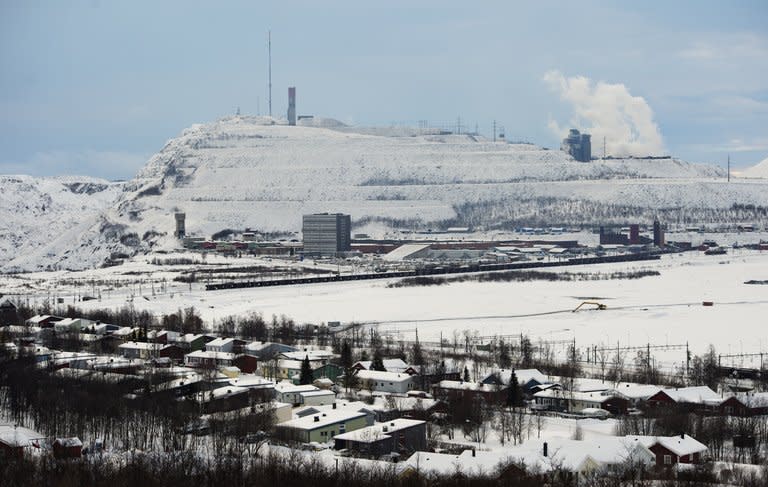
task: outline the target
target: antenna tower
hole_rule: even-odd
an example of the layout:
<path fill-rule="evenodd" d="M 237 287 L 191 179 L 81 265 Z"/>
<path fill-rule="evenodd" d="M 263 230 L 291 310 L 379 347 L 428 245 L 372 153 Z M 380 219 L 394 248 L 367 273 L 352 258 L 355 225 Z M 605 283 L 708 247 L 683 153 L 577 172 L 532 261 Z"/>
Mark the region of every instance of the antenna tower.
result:
<path fill-rule="evenodd" d="M 604 135 L 603 154 L 603 160 L 605 160 L 606 154 L 606 138 Z"/>
<path fill-rule="evenodd" d="M 268 85 L 269 107 L 269 116 L 272 117 L 272 78 L 271 73 L 272 69 L 271 56 L 271 29 L 268 33 L 268 59 L 269 63 L 268 74 Z"/>

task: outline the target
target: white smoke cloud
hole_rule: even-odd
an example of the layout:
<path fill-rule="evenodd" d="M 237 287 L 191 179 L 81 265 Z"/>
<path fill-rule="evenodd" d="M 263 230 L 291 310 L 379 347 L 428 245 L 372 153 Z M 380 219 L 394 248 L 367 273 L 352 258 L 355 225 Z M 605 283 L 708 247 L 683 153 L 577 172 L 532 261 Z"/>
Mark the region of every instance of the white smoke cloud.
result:
<path fill-rule="evenodd" d="M 550 120 L 549 126 L 559 137 L 564 137 L 571 126 L 592 134 L 593 155 L 602 155 L 603 136 L 605 138 L 608 155 L 619 156 L 634 156 L 661 155 L 666 152 L 658 126 L 653 119 L 653 112 L 644 98 L 631 95 L 625 85 L 600 82 L 594 84 L 589 78 L 578 76 L 566 78 L 560 71 L 553 70 L 546 73 L 543 79 L 553 91 L 558 92 L 562 100 L 569 102 L 573 108 L 574 114 L 567 127 L 561 127 L 555 120 Z"/>

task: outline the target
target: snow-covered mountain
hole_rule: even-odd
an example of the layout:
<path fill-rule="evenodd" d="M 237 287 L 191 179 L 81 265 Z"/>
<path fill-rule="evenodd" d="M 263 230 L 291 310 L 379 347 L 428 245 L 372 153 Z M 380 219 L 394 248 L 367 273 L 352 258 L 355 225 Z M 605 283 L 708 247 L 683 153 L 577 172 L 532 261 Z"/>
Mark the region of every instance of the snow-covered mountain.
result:
<path fill-rule="evenodd" d="M 741 172 L 740 176 L 747 178 L 759 178 L 768 179 L 768 158 L 766 158 L 759 163 Z"/>
<path fill-rule="evenodd" d="M 135 178 L 124 185 L 121 195 L 104 211 L 76 228 L 69 226 L 59 239 L 52 232 L 47 245 L 39 245 L 34 260 L 21 255 L 4 268 L 34 269 L 56 264 L 70 269 L 98 265 L 114 254 L 130 254 L 172 244 L 173 211 L 186 212 L 188 234 L 210 235 L 225 229 L 251 228 L 263 231 L 299 231 L 303 213 L 328 211 L 350 213 L 357 224 L 380 220 L 388 225 L 449 224 L 471 224 L 481 226 L 542 221 L 565 224 L 625 221 L 661 211 L 684 213 L 686 218 L 723 218 L 735 204 L 768 206 L 768 186 L 759 180 L 725 184 L 725 171 L 719 167 L 687 163 L 674 159 L 623 159 L 577 163 L 558 150 L 547 150 L 533 145 L 493 142 L 479 136 L 426 133 L 410 128 L 351 128 L 330 119 L 314 119 L 294 128 L 269 118 L 237 116 L 190 127 L 153 156 Z M 672 213 L 665 217 L 683 218 Z"/>
<path fill-rule="evenodd" d="M 100 220 L 102 213 L 112 205 L 121 194 L 123 183 L 116 183 L 96 178 L 75 176 L 69 177 L 37 178 L 29 176 L 0 176 L 0 267 L 6 271 L 39 268 L 33 264 L 39 262 L 42 268 L 59 261 L 61 257 L 71 252 L 70 245 L 80 245 L 79 236 L 90 231 Z M 23 263 L 19 268 L 14 265 L 17 260 Z"/>

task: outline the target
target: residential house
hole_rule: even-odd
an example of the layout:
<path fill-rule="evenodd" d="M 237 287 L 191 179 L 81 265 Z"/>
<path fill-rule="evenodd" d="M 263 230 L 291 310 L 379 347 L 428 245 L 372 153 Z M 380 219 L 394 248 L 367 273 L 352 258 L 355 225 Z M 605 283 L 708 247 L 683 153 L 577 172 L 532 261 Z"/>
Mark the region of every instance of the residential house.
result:
<path fill-rule="evenodd" d="M 146 360 L 155 357 L 159 356 L 160 349 L 160 345 L 155 343 L 139 342 L 127 342 L 118 346 L 118 353 L 125 358 L 132 359 L 142 359 Z"/>
<path fill-rule="evenodd" d="M 748 408 L 748 415 L 768 415 L 768 392 L 760 392 L 758 393 L 750 393 L 737 396 L 742 403 Z"/>
<path fill-rule="evenodd" d="M 449 402 L 453 402 L 458 400 L 481 401 L 486 404 L 503 404 L 506 400 L 507 394 L 506 389 L 501 386 L 494 384 L 487 384 L 479 382 L 469 382 L 444 380 L 433 386 L 433 393 L 436 398 Z"/>
<path fill-rule="evenodd" d="M 539 409 L 565 412 L 578 413 L 585 410 L 598 409 L 602 409 L 617 415 L 626 414 L 629 404 L 629 400 L 614 391 L 594 392 L 583 392 L 565 391 L 553 389 L 548 389 L 534 394 L 535 405 Z"/>
<path fill-rule="evenodd" d="M 84 330 L 87 330 L 94 322 L 90 320 L 82 318 L 64 318 L 64 319 L 54 322 L 53 327 L 56 333 L 78 333 Z"/>
<path fill-rule="evenodd" d="M 54 457 L 58 459 L 76 458 L 80 458 L 82 454 L 83 445 L 80 439 L 76 437 L 72 437 L 68 438 L 56 438 L 52 445 L 53 453 Z"/>
<path fill-rule="evenodd" d="M 242 353 L 244 347 L 247 342 L 233 338 L 215 338 L 205 344 L 205 350 L 213 352 Z"/>
<path fill-rule="evenodd" d="M 298 348 L 280 343 L 270 342 L 260 342 L 257 341 L 246 344 L 245 348 L 245 353 L 255 356 L 261 361 L 265 361 L 273 359 L 283 352 L 289 352 L 296 351 Z"/>
<path fill-rule="evenodd" d="M 192 333 L 179 336 L 173 343 L 177 344 L 188 351 L 192 351 L 192 352 L 205 349 L 205 344 L 210 341 L 211 341 L 207 335 L 197 334 L 190 334 Z"/>
<path fill-rule="evenodd" d="M 332 363 L 327 363 L 313 368 L 312 372 L 314 381 L 315 380 L 326 378 L 335 383 L 344 372 L 344 368 L 339 365 Z"/>
<path fill-rule="evenodd" d="M 328 405 L 317 405 L 305 406 L 295 409 L 294 414 L 295 418 L 305 417 L 311 415 L 316 415 L 324 412 L 340 410 L 346 411 L 363 412 L 366 416 L 366 426 L 370 426 L 374 424 L 376 420 L 376 415 L 373 410 L 371 405 L 361 401 L 355 401 L 341 400 L 337 399 L 332 403 Z"/>
<path fill-rule="evenodd" d="M 283 381 L 275 385 L 275 399 L 280 402 L 291 403 L 289 404 L 299 405 L 303 404 L 301 393 L 306 392 L 312 392 L 319 391 L 319 389 L 313 385 L 296 385 L 291 382 Z"/>
<path fill-rule="evenodd" d="M 308 358 L 313 368 L 322 365 L 329 363 L 333 359 L 334 355 L 332 352 L 324 350 L 311 350 L 306 349 L 298 351 L 288 351 L 279 353 L 277 357 L 284 359 L 291 360 L 302 361 Z"/>
<path fill-rule="evenodd" d="M 409 454 L 421 450 L 426 450 L 427 446 L 425 421 L 409 419 L 395 419 L 389 422 L 376 424 L 334 436 L 334 449 L 339 450 L 346 449 L 358 456 L 377 458 L 390 453 Z"/>
<path fill-rule="evenodd" d="M 624 438 L 641 443 L 654 453 L 655 457 L 655 463 L 657 467 L 669 467 L 679 463 L 688 464 L 698 464 L 703 462 L 703 455 L 708 450 L 707 446 L 699 442 L 693 438 L 685 434 L 669 437 L 641 436 L 628 436 Z"/>
<path fill-rule="evenodd" d="M 276 436 L 284 440 L 295 441 L 306 443 L 312 442 L 325 443 L 331 441 L 336 435 L 356 430 L 366 426 L 366 413 L 337 409 L 293 419 L 277 425 Z"/>
<path fill-rule="evenodd" d="M 330 390 L 315 390 L 313 391 L 307 391 L 299 393 L 301 400 L 301 404 L 309 406 L 314 405 L 323 406 L 335 403 L 336 393 Z"/>
<path fill-rule="evenodd" d="M 262 361 L 261 372 L 263 376 L 276 380 L 285 380 L 285 379 L 298 382 L 300 375 L 302 365 L 301 361 L 295 360 L 277 359 L 277 360 Z"/>
<path fill-rule="evenodd" d="M 495 369 L 488 373 L 481 381 L 484 384 L 490 384 L 508 387 L 510 383 L 513 371 L 520 386 L 525 393 L 531 393 L 532 387 L 553 383 L 547 377 L 537 369 Z"/>
<path fill-rule="evenodd" d="M 244 373 L 250 374 L 256 372 L 258 369 L 258 362 L 257 358 L 251 355 L 247 354 L 240 354 L 235 357 L 233 361 L 233 365 L 239 369 Z"/>
<path fill-rule="evenodd" d="M 358 370 L 355 374 L 361 388 L 367 390 L 374 392 L 393 393 L 405 394 L 410 390 L 417 389 L 415 380 L 415 376 L 405 373 L 386 372 L 367 370 Z"/>
<path fill-rule="evenodd" d="M 178 345 L 174 344 L 169 344 L 163 345 L 162 342 L 156 342 L 161 345 L 161 347 L 158 352 L 158 357 L 168 358 L 175 362 L 179 363 L 183 362 L 186 350 Z"/>
<path fill-rule="evenodd" d="M 36 315 L 24 321 L 26 326 L 34 326 L 42 328 L 53 328 L 54 324 L 55 323 L 64 319 L 65 318 L 51 315 Z"/>
<path fill-rule="evenodd" d="M 18 316 L 17 309 L 16 305 L 9 300 L 5 299 L 0 305 L 0 327 L 5 326 L 14 325 L 18 325 Z"/>
<path fill-rule="evenodd" d="M 382 359 L 385 371 L 389 372 L 393 372 L 400 373 L 405 372 L 412 367 L 401 359 L 398 358 L 394 359 Z M 371 370 L 372 361 L 359 361 L 353 364 L 352 368 L 356 370 Z"/>
<path fill-rule="evenodd" d="M 187 354 L 184 359 L 186 366 L 196 368 L 203 368 L 212 369 L 222 367 L 232 366 L 235 358 L 236 357 L 234 353 L 198 350 Z"/>
<path fill-rule="evenodd" d="M 655 460 L 653 452 L 643 444 L 624 438 L 607 437 L 585 441 L 560 438 L 552 438 L 545 441 L 536 439 L 532 439 L 517 445 L 509 445 L 502 450 L 493 452 L 466 450 L 460 455 L 439 454 L 419 452 L 406 461 L 410 468 L 427 477 L 444 476 L 452 477 L 485 474 L 497 479 L 513 480 L 514 476 L 520 474 L 523 468 L 528 472 L 537 472 L 542 475 L 548 475 L 553 472 L 568 476 L 571 483 L 576 484 L 576 479 L 579 475 L 620 468 L 630 461 L 638 465 L 652 466 Z"/>
<path fill-rule="evenodd" d="M 40 441 L 44 438 L 41 434 L 31 429 L 9 424 L 0 424 L 0 458 L 7 458 L 21 459 L 24 455 L 24 449 L 31 447 L 40 446 Z"/>
<path fill-rule="evenodd" d="M 739 397 L 731 394 L 724 396 L 719 394 L 707 386 L 697 386 L 693 387 L 662 389 L 647 399 L 646 404 L 650 412 L 662 409 L 677 408 L 704 414 L 726 415 L 731 416 L 745 416 L 751 413 L 750 408 Z"/>

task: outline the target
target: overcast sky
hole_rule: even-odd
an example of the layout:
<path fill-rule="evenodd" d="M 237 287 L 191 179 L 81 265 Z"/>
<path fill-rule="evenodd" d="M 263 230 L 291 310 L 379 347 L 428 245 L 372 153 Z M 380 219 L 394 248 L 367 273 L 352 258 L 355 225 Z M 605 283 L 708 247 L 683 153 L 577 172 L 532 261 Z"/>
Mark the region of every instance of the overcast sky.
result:
<path fill-rule="evenodd" d="M 601 144 L 605 135 L 609 153 L 624 151 L 666 153 L 691 161 L 724 164 L 729 152 L 735 168 L 753 165 L 768 156 L 768 1 L 548 2 L 396 2 L 268 2 L 120 1 L 0 1 L 0 174 L 86 174 L 114 179 L 132 177 L 148 158 L 187 126 L 240 111 L 246 114 L 267 113 L 267 30 L 272 30 L 273 74 L 273 114 L 285 116 L 288 85 L 297 86 L 297 113 L 329 117 L 359 125 L 451 123 L 461 116 L 462 123 L 489 135 L 495 118 L 508 137 L 554 148 L 570 126 L 592 130 Z"/>

